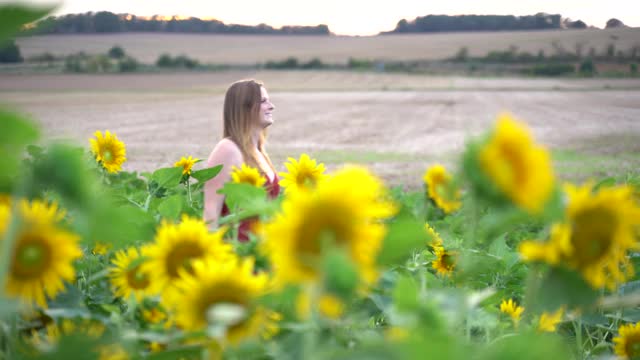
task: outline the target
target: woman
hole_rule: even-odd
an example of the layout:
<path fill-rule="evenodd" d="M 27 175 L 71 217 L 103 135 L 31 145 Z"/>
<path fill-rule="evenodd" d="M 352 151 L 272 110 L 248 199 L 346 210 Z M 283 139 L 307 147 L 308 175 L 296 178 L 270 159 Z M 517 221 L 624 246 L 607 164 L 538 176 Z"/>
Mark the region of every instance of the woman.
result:
<path fill-rule="evenodd" d="M 230 178 L 231 171 L 234 166 L 240 168 L 243 163 L 258 169 L 267 181 L 265 185 L 271 197 L 278 196 L 279 190 L 277 174 L 265 150 L 266 130 L 273 122 L 273 115 L 274 107 L 263 84 L 254 80 L 242 80 L 234 83 L 230 86 L 225 95 L 223 115 L 223 139 L 219 141 L 208 158 L 207 166 L 211 167 L 222 164 L 223 166 L 219 174 L 204 185 L 204 220 L 209 223 L 212 229 L 216 227 L 220 216 L 228 215 L 229 211 L 224 202 L 224 195 L 217 192 Z M 248 240 L 249 222 L 244 221 L 240 226 L 238 238 L 242 241 Z"/>

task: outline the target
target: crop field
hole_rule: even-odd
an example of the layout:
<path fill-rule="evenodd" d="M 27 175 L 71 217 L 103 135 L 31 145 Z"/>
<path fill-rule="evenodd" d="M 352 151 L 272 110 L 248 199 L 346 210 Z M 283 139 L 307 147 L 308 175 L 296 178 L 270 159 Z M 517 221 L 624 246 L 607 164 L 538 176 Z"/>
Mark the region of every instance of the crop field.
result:
<path fill-rule="evenodd" d="M 414 189 L 420 187 L 424 170 L 436 161 L 449 165 L 455 163 L 468 135 L 475 135 L 490 126 L 500 112 L 508 111 L 529 125 L 538 139 L 553 150 L 556 169 L 563 178 L 575 180 L 621 174 L 640 169 L 640 79 L 622 79 L 551 80 L 547 79 L 427 77 L 393 74 L 294 71 L 245 73 L 240 72 L 110 75 L 56 75 L 0 76 L 0 97 L 2 101 L 30 114 L 42 124 L 47 137 L 68 138 L 84 144 L 96 129 L 114 131 L 127 144 L 128 160 L 124 169 L 144 171 L 171 165 L 182 156 L 190 155 L 205 159 L 221 135 L 221 115 L 224 89 L 234 80 L 251 76 L 264 81 L 276 106 L 275 123 L 270 130 L 268 150 L 279 170 L 284 171 L 283 164 L 289 156 L 296 157 L 305 152 L 334 169 L 345 163 L 363 163 L 393 185 L 402 185 Z"/>
<path fill-rule="evenodd" d="M 153 63 L 161 53 L 182 54 L 206 63 L 241 64 L 253 65 L 271 60 L 278 60 L 293 56 L 304 62 L 316 56 L 326 63 L 345 63 L 350 58 L 392 60 L 436 60 L 452 57 L 461 47 L 467 47 L 471 56 L 483 56 L 492 50 L 506 50 L 511 46 L 535 54 L 542 49 L 548 56 L 561 48 L 573 52 L 579 45 L 585 54 L 593 47 L 598 53 L 603 53 L 609 44 L 614 44 L 618 50 L 626 51 L 632 47 L 640 45 L 640 28 L 622 28 L 620 29 L 507 32 L 422 34 L 360 37 L 325 36 L 272 36 L 188 34 L 150 34 L 54 35 L 20 38 L 17 42 L 23 54 L 27 57 L 48 52 L 57 55 L 66 55 L 82 51 L 90 54 L 103 53 L 116 44 L 122 46 L 126 52 L 143 62 Z"/>

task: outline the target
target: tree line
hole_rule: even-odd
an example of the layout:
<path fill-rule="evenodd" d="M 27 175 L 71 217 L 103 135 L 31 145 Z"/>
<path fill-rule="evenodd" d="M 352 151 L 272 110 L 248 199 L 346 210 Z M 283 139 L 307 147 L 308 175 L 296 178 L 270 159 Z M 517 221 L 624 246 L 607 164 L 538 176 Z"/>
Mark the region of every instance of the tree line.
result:
<path fill-rule="evenodd" d="M 168 19 L 157 15 L 149 18 L 136 16 L 131 14 L 115 14 L 107 11 L 95 12 L 90 12 L 82 14 L 72 14 L 60 16 L 51 16 L 41 20 L 24 31 L 29 34 L 59 34 L 137 32 L 161 32 L 239 34 L 326 35 L 330 34 L 328 26 L 323 24 L 315 26 L 284 26 L 278 29 L 263 23 L 255 26 L 232 24 L 226 24 L 218 20 L 212 19 L 204 20 L 196 17 L 184 18 L 172 17 Z"/>
<path fill-rule="evenodd" d="M 394 30 L 380 34 L 384 34 L 435 32 L 478 31 L 499 31 L 532 30 L 571 28 L 587 28 L 586 24 L 580 20 L 572 21 L 565 19 L 559 14 L 553 14 L 540 13 L 533 15 L 522 16 L 504 15 L 459 15 L 455 16 L 441 15 L 429 15 L 417 18 L 411 21 L 403 19 L 398 22 Z"/>

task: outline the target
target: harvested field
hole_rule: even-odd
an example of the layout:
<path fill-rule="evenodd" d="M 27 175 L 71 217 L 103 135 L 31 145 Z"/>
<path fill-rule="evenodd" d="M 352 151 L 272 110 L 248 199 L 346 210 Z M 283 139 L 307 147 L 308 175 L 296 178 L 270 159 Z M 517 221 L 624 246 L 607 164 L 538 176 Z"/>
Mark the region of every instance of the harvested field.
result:
<path fill-rule="evenodd" d="M 461 47 L 467 47 L 471 56 L 483 56 L 492 50 L 506 50 L 511 46 L 535 54 L 542 49 L 548 56 L 562 49 L 573 53 L 578 45 L 586 55 L 593 47 L 598 54 L 605 53 L 608 44 L 614 44 L 616 49 L 626 51 L 634 46 L 640 46 L 640 28 L 620 28 L 603 30 L 559 30 L 537 31 L 416 34 L 360 37 L 324 36 L 211 35 L 207 34 L 138 33 L 91 35 L 50 35 L 19 38 L 17 42 L 24 56 L 28 57 L 46 52 L 58 55 L 66 55 L 82 51 L 92 54 L 105 53 L 116 44 L 122 46 L 129 54 L 146 63 L 153 63 L 161 53 L 184 54 L 203 62 L 253 65 L 271 60 L 279 60 L 293 55 L 303 62 L 316 57 L 327 63 L 346 63 L 349 57 L 386 60 L 436 60 L 452 57 Z"/>
<path fill-rule="evenodd" d="M 125 169 L 143 171 L 173 164 L 180 156 L 189 155 L 206 158 L 221 133 L 221 113 L 224 89 L 233 80 L 245 77 L 254 77 L 264 80 L 276 105 L 275 124 L 271 130 L 269 150 L 276 166 L 282 171 L 285 158 L 305 152 L 325 162 L 331 170 L 346 162 L 364 163 L 392 184 L 403 184 L 411 188 L 419 188 L 423 171 L 434 162 L 453 163 L 463 146 L 465 137 L 487 130 L 499 112 L 507 110 L 528 123 L 539 140 L 555 150 L 558 171 L 565 177 L 575 179 L 636 171 L 640 164 L 640 80 L 561 80 L 446 78 L 397 75 L 318 72 L 266 72 L 246 74 L 231 72 L 198 74 L 110 75 L 81 76 L 61 75 L 0 76 L 0 100 L 30 114 L 43 125 L 46 135 L 56 138 L 70 138 L 84 144 L 95 130 L 108 129 L 115 132 L 127 144 L 128 158 Z"/>

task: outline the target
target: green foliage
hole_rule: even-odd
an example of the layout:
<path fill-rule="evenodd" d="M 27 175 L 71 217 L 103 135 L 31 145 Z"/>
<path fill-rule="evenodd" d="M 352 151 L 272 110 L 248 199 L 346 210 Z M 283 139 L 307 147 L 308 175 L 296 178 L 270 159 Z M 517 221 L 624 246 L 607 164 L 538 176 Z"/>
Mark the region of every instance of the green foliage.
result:
<path fill-rule="evenodd" d="M 122 59 L 126 56 L 125 52 L 123 48 L 117 45 L 116 45 L 109 49 L 109 50 L 107 54 L 110 58 L 115 59 Z"/>
<path fill-rule="evenodd" d="M 23 58 L 17 45 L 13 40 L 6 41 L 4 44 L 0 43 L 0 63 L 16 63 L 23 62 Z"/>
<path fill-rule="evenodd" d="M 570 64 L 556 63 L 551 63 L 547 64 L 540 64 L 528 69 L 528 73 L 532 75 L 539 76 L 560 76 L 575 73 L 575 69 L 574 65 Z"/>
<path fill-rule="evenodd" d="M 588 58 L 590 59 L 586 59 L 580 63 L 579 69 L 579 73 L 582 75 L 588 76 L 592 76 L 597 73 L 597 71 L 594 63 L 592 59 Z"/>
<path fill-rule="evenodd" d="M 19 32 L 21 28 L 24 24 L 30 23 L 44 16 L 52 10 L 52 7 L 38 7 L 8 4 L 2 4 L 0 7 L 0 45 L 2 45 L 9 39 Z"/>
<path fill-rule="evenodd" d="M 193 69 L 199 66 L 199 62 L 197 60 L 190 58 L 185 55 L 181 55 L 174 57 L 168 54 L 161 54 L 156 62 L 156 66 L 163 68 L 176 68 Z"/>

